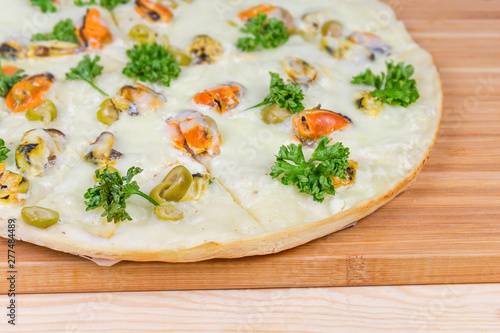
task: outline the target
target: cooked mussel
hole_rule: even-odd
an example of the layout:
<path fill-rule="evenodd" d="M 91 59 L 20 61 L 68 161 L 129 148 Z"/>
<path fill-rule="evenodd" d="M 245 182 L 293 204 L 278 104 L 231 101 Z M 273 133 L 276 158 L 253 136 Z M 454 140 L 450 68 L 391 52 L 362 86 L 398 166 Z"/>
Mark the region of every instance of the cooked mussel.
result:
<path fill-rule="evenodd" d="M 45 100 L 46 93 L 47 93 L 55 79 L 53 75 L 49 73 L 34 75 L 16 83 L 10 90 L 6 98 L 6 104 L 9 109 L 15 112 L 22 112 L 39 107 Z"/>
<path fill-rule="evenodd" d="M 193 62 L 196 64 L 211 64 L 217 61 L 221 57 L 224 52 L 224 49 L 221 43 L 214 39 L 206 35 L 200 35 L 195 37 L 193 42 L 190 46 L 188 50 L 189 55 L 193 58 Z"/>
<path fill-rule="evenodd" d="M 324 37 L 319 44 L 320 48 L 323 49 L 333 57 L 340 60 L 346 60 L 355 63 L 359 64 L 367 62 L 374 59 L 373 54 L 364 46 L 358 44 L 332 37 Z"/>
<path fill-rule="evenodd" d="M 144 18 L 149 22 L 154 23 L 168 23 L 172 19 L 173 15 L 171 11 L 166 7 L 158 3 L 148 0 L 135 0 L 135 9 L 138 14 Z"/>
<path fill-rule="evenodd" d="M 48 41 L 41 41 L 30 45 L 28 53 L 28 57 L 33 58 L 44 58 L 61 56 L 65 55 L 74 54 L 80 52 L 82 48 L 80 45 L 73 43 L 54 40 Z"/>
<path fill-rule="evenodd" d="M 367 91 L 365 91 L 360 94 L 355 100 L 355 106 L 360 110 L 372 117 L 376 117 L 383 109 L 383 102 L 379 101 L 374 97 Z"/>
<path fill-rule="evenodd" d="M 132 116 L 136 116 L 143 112 L 155 111 L 166 102 L 166 98 L 162 94 L 158 93 L 144 85 L 137 83 L 133 86 L 129 85 L 123 86 L 112 100 L 115 107 L 119 110 L 126 112 Z"/>
<path fill-rule="evenodd" d="M 282 65 L 286 73 L 287 73 L 294 83 L 298 83 L 305 86 L 310 85 L 317 77 L 318 73 L 316 69 L 311 65 L 307 62 L 297 57 L 289 56 L 282 61 Z"/>
<path fill-rule="evenodd" d="M 17 167 L 21 172 L 29 174 L 34 177 L 42 175 L 46 170 L 55 164 L 58 153 L 60 153 L 64 145 L 65 135 L 57 129 L 34 129 L 25 133 L 20 143 L 16 148 L 15 158 Z"/>
<path fill-rule="evenodd" d="M 0 203 L 5 204 L 23 204 L 24 200 L 19 198 L 19 194 L 23 194 L 27 193 L 29 186 L 29 182 L 26 178 L 21 175 L 6 170 L 7 163 L 0 163 Z"/>
<path fill-rule="evenodd" d="M 305 110 L 298 113 L 292 118 L 292 122 L 294 130 L 297 136 L 302 142 L 306 143 L 320 139 L 324 135 L 328 135 L 337 130 L 343 129 L 351 124 L 351 120 L 347 117 L 339 113 L 328 110 L 321 109 L 321 105 L 316 108 L 309 110 Z"/>
<path fill-rule="evenodd" d="M 391 47 L 381 38 L 373 33 L 356 31 L 352 33 L 352 34 L 348 36 L 348 40 L 353 43 L 366 47 L 369 50 L 374 53 L 382 54 L 386 53 L 391 50 Z"/>
<path fill-rule="evenodd" d="M 193 102 L 200 105 L 205 105 L 210 107 L 219 113 L 223 114 L 228 111 L 233 109 L 239 105 L 242 98 L 244 94 L 244 89 L 242 85 L 233 82 L 233 83 L 224 84 L 216 86 L 212 88 L 207 89 L 195 95 L 193 99 Z"/>
<path fill-rule="evenodd" d="M 255 17 L 259 14 L 265 14 L 269 18 L 274 18 L 279 20 L 283 22 L 289 34 L 295 33 L 297 29 L 293 17 L 289 11 L 283 8 L 267 4 L 261 4 L 239 12 L 238 16 L 242 21 L 247 22 L 251 17 Z"/>
<path fill-rule="evenodd" d="M 334 187 L 337 188 L 343 186 L 348 186 L 354 183 L 358 166 L 358 163 L 351 160 L 349 160 L 349 165 L 344 175 L 345 180 L 340 177 L 329 177 L 332 179 Z"/>
<path fill-rule="evenodd" d="M 96 8 L 89 8 L 83 21 L 84 21 L 83 26 L 79 30 L 80 37 L 83 41 L 83 43 L 86 48 L 97 49 L 102 49 L 103 46 L 112 42 L 113 40 L 113 36 L 108 28 L 104 23 L 100 13 Z"/>
<path fill-rule="evenodd" d="M 94 143 L 91 144 L 85 151 L 84 156 L 84 160 L 88 163 L 95 166 L 103 166 L 114 162 L 123 156 L 123 154 L 117 151 L 112 148 L 115 142 L 115 138 L 113 134 L 109 132 L 102 132 L 99 136 Z"/>

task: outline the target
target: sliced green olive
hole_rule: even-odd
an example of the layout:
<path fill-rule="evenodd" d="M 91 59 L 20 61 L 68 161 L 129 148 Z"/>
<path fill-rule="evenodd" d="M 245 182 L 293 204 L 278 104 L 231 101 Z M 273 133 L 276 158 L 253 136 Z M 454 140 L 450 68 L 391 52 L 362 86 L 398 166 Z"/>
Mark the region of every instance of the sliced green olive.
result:
<path fill-rule="evenodd" d="M 138 24 L 134 26 L 133 26 L 129 32 L 129 36 L 135 41 L 139 44 L 153 44 L 156 38 L 155 34 L 153 30 L 147 26 L 143 24 Z"/>
<path fill-rule="evenodd" d="M 334 20 L 330 20 L 330 21 L 325 22 L 322 27 L 321 30 L 323 36 L 340 37 L 343 35 L 343 27 L 342 23 L 339 22 Z"/>
<path fill-rule="evenodd" d="M 111 166 L 107 165 L 105 166 L 104 166 L 99 169 L 98 170 L 100 176 L 102 173 L 106 168 L 107 167 L 109 172 L 112 173 L 118 172 L 118 170 Z M 99 180 L 97 177 L 97 174 L 94 174 L 94 179 L 96 183 L 100 181 Z"/>
<path fill-rule="evenodd" d="M 27 110 L 25 117 L 30 121 L 37 121 L 41 120 L 47 123 L 57 118 L 57 109 L 53 102 L 49 101 L 50 100 L 45 100 L 40 106 L 35 109 L 31 109 Z"/>
<path fill-rule="evenodd" d="M 190 65 L 193 59 L 193 58 L 178 48 L 171 46 L 168 49 L 168 51 L 172 52 L 172 53 L 181 66 L 186 66 Z"/>
<path fill-rule="evenodd" d="M 275 124 L 283 122 L 286 119 L 292 115 L 292 113 L 287 109 L 281 109 L 278 104 L 274 103 L 271 104 L 263 108 L 261 112 L 262 120 L 267 124 Z"/>
<path fill-rule="evenodd" d="M 29 180 L 26 178 L 24 176 L 18 186 L 18 189 L 19 193 L 27 193 L 27 192 L 29 188 Z"/>
<path fill-rule="evenodd" d="M 28 224 L 36 227 L 45 229 L 55 224 L 59 221 L 59 213 L 55 211 L 46 208 L 35 206 L 25 207 L 21 210 L 21 216 L 23 221 Z"/>
<path fill-rule="evenodd" d="M 151 191 L 150 197 L 156 201 L 161 203 L 167 201 L 179 202 L 185 196 L 189 189 L 194 179 L 188 169 L 181 165 L 174 168 L 170 171 L 162 182 Z"/>
<path fill-rule="evenodd" d="M 115 106 L 112 100 L 108 98 L 100 105 L 100 109 L 97 113 L 97 117 L 98 121 L 106 125 L 110 125 L 119 119 L 119 111 Z"/>
<path fill-rule="evenodd" d="M 154 212 L 157 218 L 161 220 L 165 220 L 176 221 L 181 220 L 183 217 L 183 212 L 179 211 L 176 211 L 176 210 L 175 206 L 168 204 L 162 204 L 164 205 L 155 206 L 154 208 Z"/>
<path fill-rule="evenodd" d="M 299 35 L 307 42 L 313 42 L 316 38 L 318 35 L 319 34 L 315 31 L 312 31 L 300 30 Z"/>

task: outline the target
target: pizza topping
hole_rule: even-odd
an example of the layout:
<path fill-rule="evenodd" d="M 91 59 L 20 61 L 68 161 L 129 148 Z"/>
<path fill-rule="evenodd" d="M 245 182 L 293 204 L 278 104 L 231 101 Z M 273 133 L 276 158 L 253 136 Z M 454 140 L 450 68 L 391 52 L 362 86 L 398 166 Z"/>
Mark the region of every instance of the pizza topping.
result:
<path fill-rule="evenodd" d="M 269 18 L 274 19 L 283 23 L 286 28 L 288 34 L 293 34 L 296 30 L 296 26 L 293 18 L 289 11 L 285 9 L 267 4 L 261 4 L 239 12 L 238 16 L 241 20 L 245 22 L 249 22 L 253 18 L 259 17 L 259 14 Z"/>
<path fill-rule="evenodd" d="M 30 109 L 26 111 L 26 118 L 30 121 L 42 121 L 46 124 L 50 123 L 53 120 L 57 118 L 57 109 L 53 102 L 49 100 L 45 100 L 40 106 L 34 109 Z"/>
<path fill-rule="evenodd" d="M 179 77 L 181 70 L 178 63 L 173 54 L 160 45 L 156 43 L 150 44 L 134 45 L 134 47 L 126 52 L 130 60 L 122 71 L 125 76 L 138 79 L 144 82 L 149 81 L 155 83 L 159 81 L 165 86 L 170 86 L 171 80 Z M 155 59 L 155 61 L 151 61 L 151 59 Z"/>
<path fill-rule="evenodd" d="M 158 3 L 148 0 L 135 0 L 135 9 L 138 14 L 144 18 L 149 22 L 154 23 L 160 22 L 161 23 L 168 23 L 172 19 L 173 15 L 171 11 L 167 8 Z"/>
<path fill-rule="evenodd" d="M 113 37 L 109 29 L 105 25 L 100 13 L 96 8 L 89 8 L 85 17 L 83 25 L 78 32 L 84 43 L 85 47 L 93 49 L 102 49 L 104 44 L 108 44 L 113 41 Z"/>
<path fill-rule="evenodd" d="M 102 74 L 103 67 L 98 64 L 101 57 L 97 56 L 92 60 L 89 55 L 85 55 L 82 61 L 78 63 L 77 67 L 71 68 L 69 73 L 66 73 L 66 80 L 83 80 L 90 84 L 93 88 L 103 95 L 107 97 L 108 95 L 98 87 L 94 83 L 94 79 Z"/>
<path fill-rule="evenodd" d="M 29 186 L 29 182 L 26 178 L 21 175 L 6 170 L 7 163 L 0 163 L 0 203 L 7 204 L 22 204 L 24 199 L 19 199 L 17 195 L 27 193 Z"/>
<path fill-rule="evenodd" d="M 120 110 L 116 108 L 115 104 L 113 103 L 112 99 L 108 98 L 101 103 L 99 111 L 97 113 L 97 120 L 102 123 L 106 125 L 110 125 L 119 119 Z"/>
<path fill-rule="evenodd" d="M 351 124 L 351 120 L 347 117 L 329 110 L 322 110 L 320 105 L 317 109 L 305 110 L 295 115 L 292 119 L 293 126 L 296 133 L 300 140 L 306 143 L 312 140 L 316 140 L 333 132 L 345 128 Z"/>
<path fill-rule="evenodd" d="M 32 6 L 36 6 L 40 7 L 41 12 L 44 13 L 49 12 L 53 13 L 57 11 L 57 9 L 54 5 L 52 1 L 53 0 L 30 0 Z"/>
<path fill-rule="evenodd" d="M 386 53 L 391 50 L 391 47 L 377 35 L 367 32 L 361 32 L 357 31 L 348 36 L 349 41 L 363 46 L 367 48 L 372 52 L 382 54 Z"/>
<path fill-rule="evenodd" d="M 59 213 L 53 210 L 41 207 L 35 206 L 25 207 L 21 210 L 21 217 L 24 222 L 32 226 L 40 228 L 45 229 L 55 224 L 59 221 Z"/>
<path fill-rule="evenodd" d="M 114 163 L 115 161 L 123 156 L 123 154 L 117 151 L 112 148 L 115 142 L 115 138 L 113 134 L 109 132 L 102 132 L 99 136 L 94 143 L 93 143 L 85 150 L 84 159 L 87 163 L 95 166 L 99 166 L 106 165 L 110 163 Z"/>
<path fill-rule="evenodd" d="M 39 33 L 35 34 L 31 37 L 31 41 L 45 41 L 56 40 L 69 43 L 78 44 L 78 38 L 75 27 L 71 19 L 65 19 L 67 20 L 62 20 L 57 23 L 54 27 L 52 33 L 43 33 L 45 34 Z"/>
<path fill-rule="evenodd" d="M 189 189 L 181 200 L 182 201 L 196 201 L 200 200 L 206 190 L 208 186 L 212 181 L 211 175 L 207 174 L 202 174 L 198 173 L 192 175 L 193 180 Z"/>
<path fill-rule="evenodd" d="M 156 36 L 155 32 L 149 27 L 143 24 L 137 24 L 131 28 L 128 35 L 138 44 L 151 44 L 155 42 Z"/>
<path fill-rule="evenodd" d="M 7 154 L 11 151 L 5 145 L 5 141 L 2 139 L 0 139 L 0 162 L 2 162 L 7 159 Z"/>
<path fill-rule="evenodd" d="M 323 24 L 321 28 L 321 32 L 323 36 L 340 37 L 343 35 L 343 25 L 341 22 L 334 20 L 329 20 Z"/>
<path fill-rule="evenodd" d="M 346 60 L 357 64 L 361 64 L 369 61 L 374 59 L 373 54 L 364 46 L 347 41 L 332 37 L 324 37 L 319 44 L 320 48 L 323 49 L 333 57 L 340 60 Z"/>
<path fill-rule="evenodd" d="M 73 54 L 80 52 L 81 48 L 80 44 L 75 44 L 70 42 L 66 42 L 55 40 L 48 41 L 43 41 L 35 43 L 31 45 L 28 51 L 28 57 L 33 58 L 41 58 L 54 57 L 66 55 Z"/>
<path fill-rule="evenodd" d="M 237 83 L 230 83 L 226 84 L 220 85 L 213 88 L 207 89 L 202 92 L 195 95 L 193 99 L 194 103 L 201 105 L 205 105 L 209 106 L 217 112 L 222 114 L 228 111 L 233 109 L 238 106 L 244 93 L 244 89 L 243 86 Z"/>
<path fill-rule="evenodd" d="M 131 0 L 100 0 L 99 5 L 109 10 L 113 10 L 114 8 L 120 4 L 126 4 Z M 97 5 L 97 0 L 75 0 L 73 1 L 75 5 L 80 7 L 84 6 Z"/>
<path fill-rule="evenodd" d="M 383 109 L 383 102 L 379 101 L 374 97 L 367 91 L 365 91 L 360 94 L 355 100 L 355 104 L 357 108 L 372 117 L 376 117 Z"/>
<path fill-rule="evenodd" d="M 345 147 L 339 142 L 333 145 L 327 146 L 329 140 L 326 136 L 322 136 L 316 149 L 313 153 L 310 159 L 306 162 L 302 149 L 302 144 L 297 145 L 281 146 L 275 165 L 271 168 L 271 178 L 280 178 L 282 184 L 287 185 L 294 185 L 298 187 L 301 193 L 306 193 L 312 195 L 314 201 L 323 202 L 325 198 L 325 194 L 335 195 L 335 186 L 332 178 L 337 177 L 344 180 L 349 164 L 349 149 Z"/>
<path fill-rule="evenodd" d="M 60 131 L 53 129 L 34 129 L 25 133 L 20 143 L 16 148 L 15 160 L 17 168 L 23 173 L 28 173 L 32 176 L 36 177 L 41 175 L 49 168 L 55 164 L 57 158 L 57 154 L 62 150 L 64 143 L 65 135 Z"/>
<path fill-rule="evenodd" d="M 47 91 L 49 90 L 54 80 L 54 76 L 49 73 L 45 73 L 28 77 L 14 84 L 6 96 L 6 104 L 9 109 L 15 112 L 23 112 L 29 109 L 34 109 L 40 106 L 44 102 Z"/>
<path fill-rule="evenodd" d="M 262 121 L 267 124 L 277 124 L 282 122 L 286 119 L 290 117 L 292 114 L 287 108 L 284 109 L 279 107 L 279 105 L 275 103 L 271 103 L 262 109 L 261 114 Z"/>
<path fill-rule="evenodd" d="M 216 123 L 214 119 L 208 116 L 206 116 L 197 111 L 186 110 L 179 113 L 176 117 L 168 119 L 167 121 L 170 137 L 174 147 L 180 150 L 185 150 L 193 155 L 205 154 L 211 157 L 216 155 L 220 152 L 221 136 Z"/>
<path fill-rule="evenodd" d="M 387 73 L 382 73 L 379 75 L 374 75 L 370 69 L 352 79 L 351 84 L 361 84 L 374 86 L 376 89 L 370 92 L 371 95 L 376 98 L 377 101 L 392 105 L 399 105 L 403 107 L 407 107 L 417 101 L 420 96 L 414 79 L 410 79 L 414 72 L 414 67 L 411 65 L 406 65 L 402 62 L 395 65 L 392 61 L 386 63 Z"/>
<path fill-rule="evenodd" d="M 278 76 L 280 75 L 276 73 L 270 72 L 271 78 L 270 89 L 270 93 L 265 97 L 264 101 L 248 109 L 250 109 L 273 103 L 277 103 L 279 107 L 283 109 L 287 109 L 293 113 L 296 113 L 304 110 L 304 106 L 301 101 L 304 99 L 304 95 L 299 83 L 294 83 L 296 84 L 291 83 L 285 84 L 283 80 Z"/>
<path fill-rule="evenodd" d="M 26 56 L 26 49 L 20 44 L 14 41 L 8 41 L 1 44 L 0 45 L 0 57 L 3 59 L 7 59 L 14 60 L 18 59 L 23 58 Z"/>
<path fill-rule="evenodd" d="M 146 86 L 136 82 L 135 86 L 127 85 L 122 87 L 117 95 L 112 100 L 113 104 L 118 110 L 126 112 L 132 116 L 136 116 L 143 112 L 157 111 L 166 101 L 166 97 L 159 93 L 158 93 Z M 112 112 L 108 113 L 113 116 Z"/>
<path fill-rule="evenodd" d="M 141 191 L 139 186 L 136 181 L 132 181 L 132 178 L 143 171 L 140 167 L 132 167 L 127 171 L 127 175 L 123 177 L 117 172 L 110 172 L 108 166 L 103 170 L 96 170 L 95 175 L 99 182 L 91 188 L 88 189 L 84 196 L 88 201 L 84 201 L 87 207 L 87 211 L 103 207 L 104 211 L 101 216 L 106 217 L 108 222 L 114 221 L 115 224 L 125 220 L 133 220 L 126 210 L 126 200 L 133 195 L 139 195 L 147 200 L 155 206 L 160 205 L 156 201 Z"/>
<path fill-rule="evenodd" d="M 311 65 L 305 61 L 297 57 L 289 56 L 282 61 L 282 65 L 285 71 L 290 77 L 294 83 L 298 83 L 304 86 L 310 85 L 317 77 L 318 73 L 316 69 Z"/>
<path fill-rule="evenodd" d="M 27 77 L 24 73 L 24 70 L 18 68 L 13 66 L 1 66 L 1 58 L 0 61 L 0 65 L 1 69 L 0 74 L 0 97 L 5 98 L 14 85 Z"/>
<path fill-rule="evenodd" d="M 183 212 L 179 211 L 177 211 L 174 205 L 168 204 L 161 204 L 163 205 L 155 206 L 154 208 L 154 212 L 156 217 L 161 220 L 177 221 L 183 219 Z"/>
<path fill-rule="evenodd" d="M 344 186 L 348 186 L 353 184 L 355 180 L 356 174 L 358 167 L 358 163 L 351 160 L 349 160 L 349 165 L 345 172 L 344 177 L 345 178 L 338 177 L 334 177 L 330 176 L 333 182 L 334 187 L 337 188 Z"/>
<path fill-rule="evenodd" d="M 241 32 L 250 34 L 254 37 L 243 37 L 238 39 L 236 46 L 244 52 L 251 52 L 256 50 L 259 46 L 265 49 L 276 48 L 288 41 L 289 35 L 283 22 L 274 18 L 268 20 L 266 14 L 259 13 L 256 17 L 251 17 L 244 27 L 240 29 Z"/>
<path fill-rule="evenodd" d="M 199 35 L 194 38 L 194 42 L 190 46 L 188 50 L 189 55 L 195 60 L 192 61 L 196 64 L 210 64 L 214 63 L 221 57 L 224 52 L 224 49 L 221 43 L 214 39 L 206 35 Z"/>
<path fill-rule="evenodd" d="M 160 203 L 165 202 L 178 202 L 182 200 L 190 188 L 193 182 L 193 178 L 191 174 L 187 168 L 181 165 L 178 165 L 171 170 L 163 180 L 160 184 L 155 187 L 149 195 L 156 201 Z"/>

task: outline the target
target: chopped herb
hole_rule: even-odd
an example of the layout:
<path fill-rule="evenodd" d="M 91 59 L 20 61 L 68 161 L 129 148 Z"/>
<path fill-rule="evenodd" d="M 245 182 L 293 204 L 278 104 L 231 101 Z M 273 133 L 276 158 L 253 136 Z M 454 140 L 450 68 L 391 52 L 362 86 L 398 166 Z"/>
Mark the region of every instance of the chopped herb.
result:
<path fill-rule="evenodd" d="M 126 4 L 131 0 L 100 0 L 100 1 L 99 5 L 109 10 L 113 10 L 114 8 L 120 4 Z M 97 0 L 86 0 L 88 1 L 82 0 L 74 0 L 75 5 L 80 7 L 94 5 L 98 5 Z"/>
<path fill-rule="evenodd" d="M 237 47 L 243 51 L 248 52 L 254 51 L 260 46 L 265 49 L 275 48 L 287 42 L 289 38 L 286 27 L 283 22 L 275 18 L 267 19 L 267 15 L 260 13 L 257 16 L 251 17 L 245 25 L 245 26 L 240 29 L 241 32 L 253 35 L 253 37 L 243 37 L 238 39 L 237 43 Z"/>
<path fill-rule="evenodd" d="M 13 86 L 18 82 L 22 80 L 28 76 L 24 74 L 23 75 L 24 71 L 25 70 L 19 69 L 14 75 L 10 76 L 3 74 L 2 70 L 1 69 L 1 59 L 0 61 L 0 97 L 1 97 L 5 98 Z"/>
<path fill-rule="evenodd" d="M 363 84 L 376 87 L 376 90 L 371 91 L 370 94 L 378 100 L 386 104 L 397 105 L 407 107 L 417 101 L 420 96 L 416 86 L 416 82 L 414 79 L 410 79 L 414 72 L 414 67 L 410 65 L 405 66 L 404 62 L 396 65 L 391 61 L 386 63 L 387 69 L 387 74 L 382 72 L 381 75 L 374 75 L 372 71 L 369 69 L 365 72 L 353 78 L 351 83 L 356 84 Z"/>
<path fill-rule="evenodd" d="M 6 147 L 5 148 L 5 143 L 3 139 L 0 139 L 0 162 L 2 162 L 7 159 L 7 155 L 10 151 L 11 150 Z"/>
<path fill-rule="evenodd" d="M 107 97 L 108 95 L 94 84 L 94 79 L 98 76 L 102 74 L 103 66 L 98 65 L 100 58 L 98 55 L 92 61 L 89 55 L 85 55 L 82 61 L 79 62 L 76 68 L 71 68 L 70 73 L 66 73 L 66 79 L 71 80 L 83 80 L 89 83 L 92 87 L 98 91 L 103 95 Z"/>
<path fill-rule="evenodd" d="M 97 1 L 95 0 L 90 0 L 86 1 L 82 0 L 74 0 L 74 3 L 75 5 L 80 7 L 93 5 L 97 5 Z"/>
<path fill-rule="evenodd" d="M 298 187 L 300 192 L 312 195 L 314 201 L 323 202 L 326 194 L 335 195 L 335 187 L 333 184 L 332 177 L 339 177 L 345 180 L 345 174 L 349 164 L 349 148 L 344 147 L 340 142 L 327 147 L 329 140 L 326 136 L 322 136 L 317 147 L 309 161 L 306 161 L 302 150 L 302 144 L 297 145 L 281 146 L 277 159 L 271 170 L 271 178 L 277 178 L 281 176 L 281 183 L 285 185 L 294 185 Z"/>
<path fill-rule="evenodd" d="M 110 172 L 107 166 L 104 170 L 96 170 L 95 175 L 99 182 L 93 187 L 88 189 L 83 197 L 89 201 L 85 201 L 87 211 L 103 207 L 105 212 L 100 216 L 107 217 L 108 222 L 114 221 L 116 223 L 126 220 L 133 220 L 126 210 L 126 200 L 133 195 L 138 195 L 146 199 L 154 205 L 159 206 L 157 202 L 141 191 L 139 186 L 136 181 L 132 181 L 132 178 L 143 171 L 140 167 L 132 167 L 128 170 L 127 175 L 122 178 L 118 172 Z"/>
<path fill-rule="evenodd" d="M 62 20 L 57 23 L 54 27 L 52 33 L 44 33 L 46 34 L 38 33 L 33 35 L 30 41 L 41 41 L 56 40 L 78 44 L 78 39 L 75 27 L 71 19 L 65 19 L 67 20 Z"/>
<path fill-rule="evenodd" d="M 291 83 L 285 84 L 283 79 L 281 79 L 277 73 L 270 72 L 271 78 L 270 89 L 270 93 L 265 97 L 264 101 L 248 109 L 250 109 L 262 106 L 273 103 L 277 103 L 281 109 L 289 109 L 293 113 L 297 113 L 305 109 L 302 103 L 304 96 L 303 92 L 300 86 L 300 84 L 296 83 L 295 84 Z"/>
<path fill-rule="evenodd" d="M 44 13 L 49 12 L 53 13 L 57 11 L 57 9 L 52 2 L 52 0 L 30 0 L 32 6 L 39 6 L 41 11 Z"/>
<path fill-rule="evenodd" d="M 181 70 L 178 62 L 172 52 L 166 51 L 164 47 L 156 43 L 150 44 L 134 45 L 134 47 L 127 51 L 127 55 L 130 59 L 130 61 L 123 70 L 123 74 L 128 77 L 138 79 L 144 82 L 149 81 L 153 83 L 159 81 L 166 86 L 170 86 L 171 80 L 179 77 Z"/>

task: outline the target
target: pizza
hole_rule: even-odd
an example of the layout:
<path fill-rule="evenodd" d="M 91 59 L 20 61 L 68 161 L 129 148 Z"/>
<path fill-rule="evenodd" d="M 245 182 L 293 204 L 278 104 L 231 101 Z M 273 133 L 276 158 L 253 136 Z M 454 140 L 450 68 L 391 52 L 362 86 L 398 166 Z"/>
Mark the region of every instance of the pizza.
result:
<path fill-rule="evenodd" d="M 121 260 L 182 262 L 270 254 L 294 247 L 339 230 L 371 213 L 396 196 L 414 180 L 429 155 L 438 130 L 442 111 L 441 79 L 430 55 L 415 43 L 387 5 L 375 0 L 244 1 L 230 0 L 137 0 L 63 1 L 5 1 L 0 16 L 0 44 L 1 66 L 0 97 L 0 234 L 6 238 L 11 233 L 9 220 L 15 220 L 15 238 L 53 249 L 94 258 Z"/>

